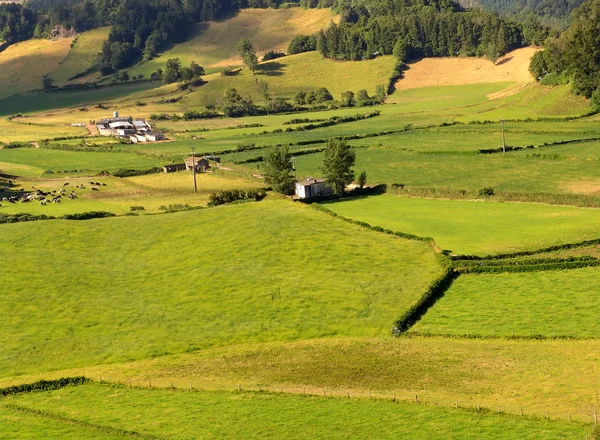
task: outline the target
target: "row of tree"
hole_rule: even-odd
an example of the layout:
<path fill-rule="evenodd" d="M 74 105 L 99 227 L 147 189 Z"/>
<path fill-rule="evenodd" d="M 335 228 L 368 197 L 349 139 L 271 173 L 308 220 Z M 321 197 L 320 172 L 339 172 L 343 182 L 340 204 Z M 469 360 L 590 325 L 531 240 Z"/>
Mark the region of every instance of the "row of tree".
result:
<path fill-rule="evenodd" d="M 550 83 L 554 81 L 568 80 L 572 82 L 575 93 L 588 97 L 593 97 L 593 105 L 600 106 L 600 19 L 600 0 L 592 0 L 584 3 L 573 12 L 573 21 L 570 27 L 560 37 L 551 39 L 547 42 L 543 51 L 536 54 L 532 59 L 530 66 L 530 70 L 535 77 L 541 80 L 548 79 Z"/>
<path fill-rule="evenodd" d="M 324 57 L 346 60 L 359 60 L 385 54 L 393 54 L 395 45 L 402 45 L 404 55 L 399 59 L 404 62 L 423 57 L 450 56 L 476 56 L 487 55 L 494 60 L 511 50 L 525 45 L 542 43 L 547 36 L 549 31 L 537 26 L 534 31 L 524 34 L 522 25 L 509 22 L 497 15 L 481 10 L 460 11 L 455 3 L 453 7 L 413 6 L 404 8 L 401 13 L 384 15 L 372 14 L 366 9 L 353 10 L 352 20 L 332 25 L 327 30 L 317 33 L 316 46 Z"/>
<path fill-rule="evenodd" d="M 346 186 L 354 181 L 355 175 L 353 168 L 355 164 L 355 153 L 346 141 L 334 138 L 327 141 L 323 162 L 321 169 L 326 180 L 332 187 L 334 194 L 339 195 L 343 193 Z M 273 147 L 268 150 L 264 160 L 263 173 L 264 180 L 276 191 L 283 194 L 293 194 L 295 185 L 293 156 L 286 145 Z M 359 177 L 359 183 L 362 188 L 366 182 L 366 175 L 364 171 Z"/>

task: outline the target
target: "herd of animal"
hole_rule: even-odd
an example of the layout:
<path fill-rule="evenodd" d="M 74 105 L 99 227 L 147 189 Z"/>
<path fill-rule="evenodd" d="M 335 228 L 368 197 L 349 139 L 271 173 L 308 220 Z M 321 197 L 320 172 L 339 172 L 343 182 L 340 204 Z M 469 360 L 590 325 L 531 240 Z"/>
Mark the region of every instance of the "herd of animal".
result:
<path fill-rule="evenodd" d="M 70 182 L 65 182 L 60 189 L 52 191 L 46 191 L 33 187 L 31 192 L 17 196 L 11 196 L 2 198 L 2 202 L 7 202 L 12 204 L 21 203 L 28 203 L 38 201 L 40 205 L 45 206 L 49 203 L 60 204 L 63 197 L 73 200 L 77 198 L 77 195 L 73 189 L 67 194 L 65 187 L 69 186 Z M 88 182 L 92 191 L 99 191 L 99 187 L 107 185 L 105 183 L 93 182 Z M 79 184 L 74 187 L 80 189 L 86 189 L 85 185 Z"/>

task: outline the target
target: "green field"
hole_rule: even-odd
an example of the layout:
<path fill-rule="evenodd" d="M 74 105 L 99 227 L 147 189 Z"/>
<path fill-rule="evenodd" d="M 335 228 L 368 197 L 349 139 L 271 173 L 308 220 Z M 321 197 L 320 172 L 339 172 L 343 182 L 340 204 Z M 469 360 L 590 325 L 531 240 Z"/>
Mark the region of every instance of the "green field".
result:
<path fill-rule="evenodd" d="M 600 275 L 600 271 L 594 267 L 574 270 L 509 274 L 488 274 L 460 276 L 444 296 L 425 316 L 414 329 L 421 332 L 428 331 L 439 334 L 446 332 L 457 335 L 473 334 L 487 336 L 493 335 L 502 336 L 530 336 L 534 335 L 555 336 L 600 337 L 600 327 L 594 311 L 600 306 L 600 301 L 592 292 L 596 291 Z"/>
<path fill-rule="evenodd" d="M 572 419 L 588 423 L 592 421 L 597 399 L 597 365 L 600 360 L 600 341 L 592 339 L 563 340 L 559 339 L 540 340 L 500 338 L 488 339 L 458 338 L 438 336 L 421 337 L 410 334 L 406 337 L 394 339 L 384 336 L 376 338 L 334 337 L 296 341 L 239 344 L 119 364 L 110 364 L 0 379 L 1 386 L 33 382 L 42 378 L 49 379 L 82 375 L 115 383 L 119 382 L 141 387 L 173 387 L 186 390 L 192 382 L 194 389 L 219 390 L 237 390 L 239 384 L 244 390 L 265 390 L 289 393 L 322 395 L 342 397 L 375 397 L 389 399 L 396 393 L 398 399 L 414 401 L 416 393 L 422 403 L 477 408 L 477 404 L 484 408 L 519 414 L 522 407 L 525 414 L 543 416 L 548 411 L 551 418 Z"/>
<path fill-rule="evenodd" d="M 394 319 L 422 294 L 429 282 L 441 273 L 433 251 L 425 244 L 388 237 L 332 219 L 305 206 L 279 201 L 264 202 L 174 214 L 85 221 L 52 221 L 3 225 L 0 257 L 29 275 L 21 278 L 5 271 L 1 277 L 7 318 L 0 325 L 0 343 L 4 348 L 0 361 L 0 374 L 4 376 L 55 369 L 138 359 L 164 354 L 250 341 L 290 340 L 337 335 L 387 335 Z M 378 267 L 377 274 L 361 270 L 367 264 Z"/>
<path fill-rule="evenodd" d="M 17 149 L 0 149 L 0 170 L 5 173 L 27 177 L 39 177 L 48 170 L 54 173 L 67 171 L 72 173 L 107 170 L 114 171 L 121 168 L 144 169 L 162 165 L 162 161 L 156 158 L 127 153 L 93 152 L 82 152 L 55 150 L 40 148 L 21 148 Z"/>
<path fill-rule="evenodd" d="M 548 160 L 542 157 L 525 157 L 511 154 L 475 155 L 443 154 L 422 154 L 385 148 L 384 146 L 375 145 L 356 150 L 356 171 L 366 170 L 370 183 L 397 183 L 409 186 L 428 187 L 475 191 L 485 187 L 492 187 L 497 191 L 507 191 L 525 193 L 585 193 L 578 187 L 581 182 L 594 182 L 600 180 L 600 169 L 596 161 L 578 160 Z M 310 176 L 319 176 L 324 154 L 319 153 L 300 157 L 296 160 L 299 177 Z M 249 164 L 249 168 L 256 168 L 256 164 Z"/>
<path fill-rule="evenodd" d="M 119 214 L 129 213 L 132 206 L 143 207 L 142 214 L 149 213 L 164 212 L 164 208 L 170 205 L 188 205 L 193 207 L 204 206 L 208 203 L 210 194 L 224 190 L 249 190 L 264 187 L 263 182 L 257 179 L 250 180 L 240 173 L 233 171 L 214 171 L 210 173 L 201 173 L 197 175 L 197 192 L 193 192 L 193 177 L 191 172 L 182 171 L 177 173 L 160 173 L 126 178 L 104 177 L 79 177 L 67 176 L 63 178 L 56 177 L 28 179 L 20 179 L 14 182 L 17 186 L 11 189 L 18 191 L 30 191 L 32 186 L 45 192 L 59 190 L 65 182 L 71 185 L 66 187 L 67 193 L 74 192 L 78 197 L 73 200 L 63 197 L 61 204 L 49 204 L 45 206 L 35 203 L 3 203 L 0 209 L 0 214 L 15 214 L 25 212 L 33 214 L 43 214 L 57 217 L 62 215 L 101 210 Z M 94 192 L 88 181 L 98 182 L 105 185 Z M 85 185 L 83 189 L 76 186 Z"/>
<path fill-rule="evenodd" d="M 359 198 L 329 203 L 324 205 L 339 215 L 397 231 L 432 237 L 441 248 L 450 250 L 453 254 L 473 254 L 482 255 L 524 250 L 533 250 L 553 245 L 576 242 L 600 237 L 599 217 L 600 211 L 593 209 L 535 204 L 509 203 L 500 203 L 489 201 L 439 200 L 418 199 L 388 195 L 373 197 Z"/>
<path fill-rule="evenodd" d="M 335 98 L 339 100 L 343 92 L 352 89 L 355 93 L 362 89 L 366 89 L 370 95 L 374 94 L 377 85 L 385 85 L 392 71 L 394 64 L 393 56 L 384 56 L 366 61 L 353 61 L 343 62 L 322 58 L 318 52 L 309 52 L 276 59 L 277 60 L 261 63 L 255 75 L 244 68 L 238 75 L 214 78 L 205 85 L 186 96 L 185 103 L 194 106 L 219 105 L 225 91 L 231 88 L 236 88 L 244 98 L 249 98 L 258 103 L 264 101 L 255 82 L 260 79 L 268 82 L 271 92 L 275 96 L 291 99 L 299 91 L 315 91 L 321 87 L 326 87 Z"/>
<path fill-rule="evenodd" d="M 68 82 L 73 76 L 83 73 L 97 62 L 97 54 L 102 51 L 102 43 L 109 38 L 110 27 L 102 27 L 79 34 L 67 56 L 54 71 L 51 72 L 50 77 L 55 81 L 55 85 L 61 86 Z M 88 77 L 85 81 L 92 79 Z"/>
<path fill-rule="evenodd" d="M 258 393 L 151 391 L 95 385 L 84 385 L 46 393 L 36 393 L 6 398 L 1 402 L 17 405 L 25 409 L 40 410 L 66 419 L 105 427 L 137 432 L 142 435 L 165 436 L 174 439 L 201 438 L 349 438 L 385 438 L 409 436 L 413 439 L 446 439 L 450 438 L 473 439 L 518 438 L 529 439 L 582 438 L 593 431 L 590 425 L 489 413 L 377 400 L 358 401 L 345 399 Z M 17 430 L 12 438 L 23 439 Z"/>

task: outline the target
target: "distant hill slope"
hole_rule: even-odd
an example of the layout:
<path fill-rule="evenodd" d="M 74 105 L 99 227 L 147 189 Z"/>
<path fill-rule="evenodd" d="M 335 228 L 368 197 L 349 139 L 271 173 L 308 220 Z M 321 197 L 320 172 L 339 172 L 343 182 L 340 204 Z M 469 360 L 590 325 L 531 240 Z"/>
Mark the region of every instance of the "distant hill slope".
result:
<path fill-rule="evenodd" d="M 43 76 L 53 71 L 68 54 L 72 38 L 67 38 L 56 41 L 44 40 L 31 40 L 11 45 L 4 51 L 0 53 L 0 98 L 27 90 L 41 87 L 40 82 Z"/>
<path fill-rule="evenodd" d="M 186 42 L 176 45 L 149 62 L 142 63 L 128 70 L 130 76 L 142 74 L 147 77 L 159 67 L 164 70 L 167 60 L 171 58 L 179 58 L 185 66 L 193 60 L 197 62 L 209 72 L 219 71 L 231 65 L 235 66 L 242 64 L 235 47 L 241 37 L 246 37 L 251 41 L 259 56 L 270 50 L 287 50 L 290 41 L 296 36 L 302 34 L 312 34 L 328 27 L 332 20 L 337 21 L 337 17 L 328 9 L 313 9 L 292 8 L 288 9 L 243 9 L 234 17 L 223 21 L 204 23 L 195 25 L 190 37 Z"/>
<path fill-rule="evenodd" d="M 256 75 L 245 69 L 235 76 L 216 77 L 207 84 L 197 89 L 185 98 L 190 105 L 218 105 L 224 93 L 228 88 L 235 88 L 245 97 L 250 97 L 256 102 L 263 101 L 256 81 L 263 80 L 268 82 L 270 94 L 277 97 L 292 98 L 300 91 L 308 91 L 315 90 L 321 87 L 326 87 L 335 98 L 339 100 L 342 92 L 349 91 L 357 92 L 362 89 L 366 89 L 370 95 L 374 94 L 377 85 L 386 85 L 396 60 L 391 56 L 378 57 L 372 60 L 358 61 L 336 61 L 322 57 L 318 52 L 310 52 L 280 58 L 266 63 L 261 63 Z"/>
<path fill-rule="evenodd" d="M 108 37 L 110 31 L 110 27 L 104 27 L 81 33 L 77 36 L 72 47 L 67 56 L 51 74 L 51 78 L 55 81 L 55 85 L 64 85 L 71 78 L 76 75 L 84 72 L 96 63 L 97 55 L 102 49 L 102 44 Z M 86 80 L 93 79 L 87 76 Z M 98 73 L 95 77 L 99 77 Z"/>

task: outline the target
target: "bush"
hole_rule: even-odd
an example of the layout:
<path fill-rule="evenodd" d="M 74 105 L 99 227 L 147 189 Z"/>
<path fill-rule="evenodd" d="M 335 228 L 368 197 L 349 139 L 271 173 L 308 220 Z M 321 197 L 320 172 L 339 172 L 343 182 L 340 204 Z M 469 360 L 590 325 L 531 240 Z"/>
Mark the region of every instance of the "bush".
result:
<path fill-rule="evenodd" d="M 119 169 L 113 173 L 113 176 L 122 178 L 127 177 L 138 176 L 156 173 L 162 172 L 162 169 L 158 167 L 154 167 L 149 169 L 144 170 L 126 169 Z"/>
<path fill-rule="evenodd" d="M 317 49 L 317 42 L 315 36 L 300 35 L 293 38 L 288 47 L 288 54 L 292 55 L 293 54 L 301 53 L 305 52 L 314 51 Z"/>
<path fill-rule="evenodd" d="M 146 209 L 142 206 L 130 206 L 130 211 L 143 211 Z"/>
<path fill-rule="evenodd" d="M 478 192 L 480 196 L 491 196 L 495 195 L 495 189 L 492 187 L 485 187 L 481 189 Z"/>
<path fill-rule="evenodd" d="M 67 220 L 86 220 L 90 219 L 101 218 L 114 217 L 115 215 L 114 213 L 103 211 L 91 211 L 82 213 L 74 214 L 67 214 L 62 217 L 62 219 Z"/>
<path fill-rule="evenodd" d="M 265 198 L 267 194 L 265 189 L 260 189 L 256 190 L 251 190 L 247 192 L 240 190 L 228 190 L 222 191 L 218 193 L 212 193 L 209 198 L 208 206 L 216 206 L 226 204 L 233 203 L 237 201 L 250 200 L 254 200 L 259 201 Z"/>
<path fill-rule="evenodd" d="M 264 54 L 262 58 L 262 62 L 263 62 L 283 57 L 287 56 L 284 52 L 280 51 L 269 51 Z"/>

